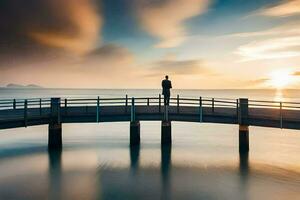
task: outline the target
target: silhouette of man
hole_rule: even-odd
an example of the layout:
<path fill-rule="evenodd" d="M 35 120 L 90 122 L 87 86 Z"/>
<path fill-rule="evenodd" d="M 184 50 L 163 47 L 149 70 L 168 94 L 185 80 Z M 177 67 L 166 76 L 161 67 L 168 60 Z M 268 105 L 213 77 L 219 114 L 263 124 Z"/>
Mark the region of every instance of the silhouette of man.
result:
<path fill-rule="evenodd" d="M 170 97 L 170 90 L 172 87 L 171 81 L 169 79 L 168 75 L 166 75 L 164 80 L 162 82 L 162 93 L 164 96 L 164 105 L 169 105 Z"/>

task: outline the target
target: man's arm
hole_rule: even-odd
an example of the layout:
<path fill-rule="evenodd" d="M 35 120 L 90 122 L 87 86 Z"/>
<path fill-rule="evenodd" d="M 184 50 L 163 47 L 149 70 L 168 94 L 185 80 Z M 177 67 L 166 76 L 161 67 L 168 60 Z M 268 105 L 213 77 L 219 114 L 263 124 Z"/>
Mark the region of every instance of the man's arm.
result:
<path fill-rule="evenodd" d="M 170 80 L 170 90 L 172 88 L 172 84 Z"/>

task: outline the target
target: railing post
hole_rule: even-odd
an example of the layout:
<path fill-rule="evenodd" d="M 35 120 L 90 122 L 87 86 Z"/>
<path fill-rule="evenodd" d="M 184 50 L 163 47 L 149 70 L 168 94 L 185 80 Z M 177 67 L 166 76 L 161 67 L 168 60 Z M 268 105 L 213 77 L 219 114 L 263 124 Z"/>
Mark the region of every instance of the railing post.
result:
<path fill-rule="evenodd" d="M 64 103 L 65 114 L 67 115 L 68 104 L 67 99 L 68 98 L 65 98 Z"/>
<path fill-rule="evenodd" d="M 132 97 L 131 104 L 131 122 L 134 122 L 135 120 L 135 101 L 134 97 Z"/>
<path fill-rule="evenodd" d="M 168 105 L 165 105 L 164 108 L 164 121 L 169 121 L 168 107 Z"/>
<path fill-rule="evenodd" d="M 148 97 L 147 99 L 147 106 L 151 105 L 150 104 L 150 101 Z"/>
<path fill-rule="evenodd" d="M 135 101 L 134 97 L 132 97 L 131 104 L 131 114 L 130 131 L 130 146 L 140 145 L 140 122 L 138 121 L 136 121 L 135 112 Z"/>
<path fill-rule="evenodd" d="M 212 98 L 212 113 L 214 113 L 215 109 L 214 108 L 215 100 L 216 99 Z"/>
<path fill-rule="evenodd" d="M 243 98 L 239 99 L 239 152 L 241 153 L 245 153 L 249 151 L 249 123 L 248 118 L 249 112 L 248 103 L 248 99 L 244 99 Z"/>
<path fill-rule="evenodd" d="M 51 112 L 51 116 L 49 124 L 48 133 L 48 148 L 51 149 L 61 149 L 62 147 L 62 127 L 60 117 L 60 98 L 51 98 L 51 106 L 50 108 Z"/>
<path fill-rule="evenodd" d="M 282 130 L 283 126 L 283 115 L 282 110 L 283 104 L 284 103 L 280 102 L 280 127 Z"/>
<path fill-rule="evenodd" d="M 26 98 L 24 101 L 24 126 L 27 127 L 27 123 L 28 119 L 27 120 L 28 117 L 27 108 L 28 110 L 27 106 L 28 108 L 28 103 Z"/>
<path fill-rule="evenodd" d="M 164 105 L 164 117 L 161 123 L 161 143 L 162 147 L 164 145 L 171 145 L 172 141 L 171 125 L 171 121 L 169 120 L 168 107 L 169 107 L 168 105 Z"/>
<path fill-rule="evenodd" d="M 159 112 L 161 112 L 161 94 L 159 94 Z"/>
<path fill-rule="evenodd" d="M 239 119 L 239 99 L 236 99 L 236 110 L 237 122 Z"/>
<path fill-rule="evenodd" d="M 177 111 L 179 114 L 179 95 L 177 95 Z"/>
<path fill-rule="evenodd" d="M 203 110 L 202 101 L 202 97 L 200 97 L 199 100 L 199 114 L 200 120 L 198 121 L 203 122 Z"/>
<path fill-rule="evenodd" d="M 40 117 L 42 114 L 42 99 L 40 99 L 40 110 L 39 108 L 40 112 Z"/>
<path fill-rule="evenodd" d="M 13 109 L 16 109 L 16 99 L 13 99 Z"/>
<path fill-rule="evenodd" d="M 100 99 L 98 95 L 97 99 L 97 103 L 96 114 L 96 120 L 98 124 L 99 122 L 99 113 L 100 107 L 99 109 L 100 103 Z"/>
<path fill-rule="evenodd" d="M 248 122 L 248 112 L 249 114 L 248 108 L 249 110 L 248 105 L 248 99 L 240 98 L 239 101 L 239 123 L 240 125 L 244 125 L 248 126 L 249 125 Z"/>

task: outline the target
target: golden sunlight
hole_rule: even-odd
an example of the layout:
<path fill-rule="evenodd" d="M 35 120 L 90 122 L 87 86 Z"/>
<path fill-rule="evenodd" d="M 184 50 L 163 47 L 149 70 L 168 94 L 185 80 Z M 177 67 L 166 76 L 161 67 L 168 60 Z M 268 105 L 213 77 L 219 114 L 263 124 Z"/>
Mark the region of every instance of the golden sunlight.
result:
<path fill-rule="evenodd" d="M 292 77 L 290 72 L 286 70 L 277 70 L 279 71 L 274 71 L 270 74 L 270 78 L 267 84 L 274 88 L 281 89 L 285 88 L 289 85 L 290 85 L 292 81 Z"/>

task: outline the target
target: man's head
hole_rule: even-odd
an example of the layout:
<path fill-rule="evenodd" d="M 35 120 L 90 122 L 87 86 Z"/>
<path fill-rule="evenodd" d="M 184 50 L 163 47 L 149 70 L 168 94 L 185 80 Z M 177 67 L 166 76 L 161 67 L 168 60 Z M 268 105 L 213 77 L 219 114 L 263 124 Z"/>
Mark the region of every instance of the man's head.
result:
<path fill-rule="evenodd" d="M 167 79 L 169 78 L 168 75 L 167 76 L 166 74 L 165 79 L 169 80 Z"/>

